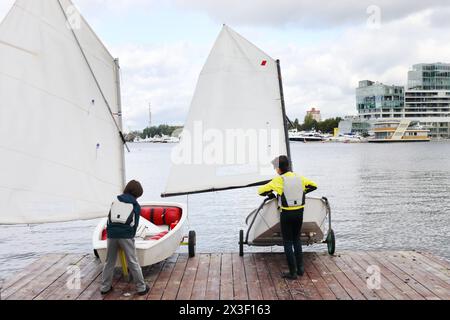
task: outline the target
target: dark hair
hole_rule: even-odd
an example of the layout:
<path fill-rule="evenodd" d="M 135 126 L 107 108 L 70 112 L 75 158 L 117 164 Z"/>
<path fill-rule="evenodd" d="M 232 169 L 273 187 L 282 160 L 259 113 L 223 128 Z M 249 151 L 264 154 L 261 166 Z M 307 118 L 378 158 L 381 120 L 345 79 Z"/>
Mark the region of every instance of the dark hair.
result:
<path fill-rule="evenodd" d="M 125 188 L 124 193 L 124 194 L 128 194 L 131 195 L 137 199 L 141 197 L 143 194 L 143 189 L 141 183 L 137 181 L 133 180 L 129 182 Z"/>
<path fill-rule="evenodd" d="M 283 174 L 289 172 L 291 169 L 290 161 L 288 157 L 283 155 L 276 158 L 272 161 L 272 165 L 273 164 L 275 169 L 280 169 L 282 173 Z"/>

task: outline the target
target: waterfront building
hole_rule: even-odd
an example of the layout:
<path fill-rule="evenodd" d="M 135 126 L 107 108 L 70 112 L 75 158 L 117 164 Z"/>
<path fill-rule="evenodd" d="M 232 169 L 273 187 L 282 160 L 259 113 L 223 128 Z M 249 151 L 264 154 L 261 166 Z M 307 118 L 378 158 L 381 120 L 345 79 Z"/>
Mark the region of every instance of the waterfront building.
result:
<path fill-rule="evenodd" d="M 339 124 L 339 134 L 348 135 L 361 135 L 361 136 L 369 134 L 371 131 L 375 120 L 369 120 L 356 116 L 346 116 Z"/>
<path fill-rule="evenodd" d="M 412 69 L 408 74 L 408 87 L 405 93 L 405 106 L 404 110 L 405 118 L 419 122 L 421 125 L 430 130 L 430 136 L 436 139 L 443 138 L 450 139 L 450 64 L 446 63 L 433 63 L 431 64 L 420 64 L 414 65 Z"/>
<path fill-rule="evenodd" d="M 358 115 L 363 119 L 400 118 L 404 116 L 404 87 L 395 85 L 385 85 L 385 84 L 368 80 L 359 81 L 359 85 L 356 91 L 356 95 Z"/>
<path fill-rule="evenodd" d="M 307 111 L 307 116 L 313 117 L 312 118 L 312 119 L 318 122 L 321 122 L 322 118 L 321 119 L 321 114 L 320 110 L 313 108 L 309 111 Z"/>
<path fill-rule="evenodd" d="M 401 119 L 377 120 L 373 128 L 374 136 L 373 138 L 368 140 L 368 142 L 375 143 L 389 143 L 412 142 L 429 142 L 430 140 L 429 135 L 430 131 L 422 127 L 416 122 L 411 121 L 405 118 Z"/>

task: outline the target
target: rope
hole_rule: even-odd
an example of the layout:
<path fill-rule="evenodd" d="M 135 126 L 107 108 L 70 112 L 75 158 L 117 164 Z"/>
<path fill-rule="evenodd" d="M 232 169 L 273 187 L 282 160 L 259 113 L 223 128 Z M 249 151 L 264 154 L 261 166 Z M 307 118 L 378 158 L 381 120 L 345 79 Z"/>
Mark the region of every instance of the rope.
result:
<path fill-rule="evenodd" d="M 99 91 L 106 105 L 111 116 L 115 126 L 119 134 L 122 141 L 128 152 L 130 152 L 130 150 L 126 142 L 126 140 L 122 131 L 120 127 L 117 123 L 115 119 L 114 115 L 104 93 L 96 76 L 83 49 L 75 32 L 71 26 L 70 29 L 78 46 L 87 65 Z M 58 0 L 58 3 L 63 14 L 67 22 L 69 23 L 69 20 L 65 11 L 60 1 L 61 0 Z"/>

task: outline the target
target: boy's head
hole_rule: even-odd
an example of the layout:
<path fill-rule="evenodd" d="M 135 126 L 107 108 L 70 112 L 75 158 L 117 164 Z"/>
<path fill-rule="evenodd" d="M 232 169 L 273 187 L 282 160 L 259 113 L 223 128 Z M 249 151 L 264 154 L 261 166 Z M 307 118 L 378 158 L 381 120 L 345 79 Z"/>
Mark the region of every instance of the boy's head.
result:
<path fill-rule="evenodd" d="M 277 172 L 280 175 L 284 174 L 290 171 L 291 170 L 290 165 L 290 161 L 288 157 L 286 156 L 279 156 L 272 161 L 274 168 Z"/>
<path fill-rule="evenodd" d="M 125 188 L 124 193 L 124 194 L 128 194 L 131 195 L 137 199 L 141 197 L 143 194 L 143 190 L 142 185 L 137 181 L 133 180 L 129 182 Z"/>

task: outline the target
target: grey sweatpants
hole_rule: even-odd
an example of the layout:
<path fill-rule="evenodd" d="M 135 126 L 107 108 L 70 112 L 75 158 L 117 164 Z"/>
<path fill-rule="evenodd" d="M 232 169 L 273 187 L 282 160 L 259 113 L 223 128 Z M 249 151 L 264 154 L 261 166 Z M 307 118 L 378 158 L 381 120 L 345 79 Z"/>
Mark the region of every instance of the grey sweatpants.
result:
<path fill-rule="evenodd" d="M 124 251 L 128 265 L 129 270 L 132 276 L 136 286 L 138 292 L 142 292 L 146 290 L 146 284 L 144 280 L 143 274 L 137 258 L 135 243 L 135 239 L 107 239 L 107 256 L 105 265 L 103 270 L 101 291 L 107 291 L 111 289 L 114 274 L 114 270 L 116 265 L 117 260 L 118 252 L 120 248 Z"/>

